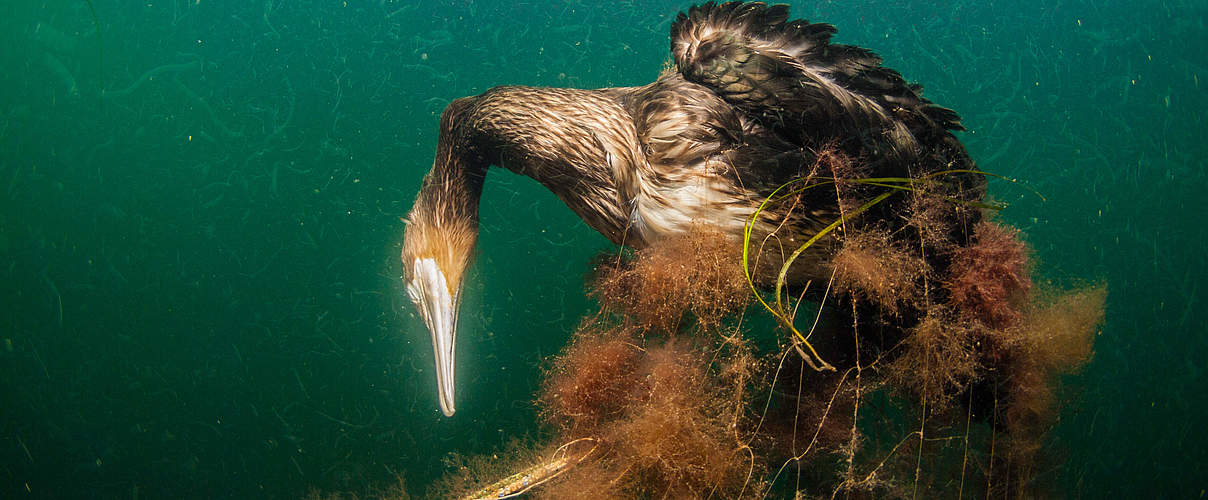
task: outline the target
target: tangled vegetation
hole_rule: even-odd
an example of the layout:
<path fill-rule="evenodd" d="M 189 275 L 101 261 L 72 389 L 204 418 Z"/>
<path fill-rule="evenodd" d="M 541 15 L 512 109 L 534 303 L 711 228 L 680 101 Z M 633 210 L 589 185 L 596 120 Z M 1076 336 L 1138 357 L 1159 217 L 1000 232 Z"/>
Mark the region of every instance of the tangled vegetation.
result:
<path fill-rule="evenodd" d="M 432 492 L 462 498 L 497 498 L 529 493 L 539 498 L 735 498 L 777 496 L 911 497 L 975 493 L 1022 497 L 1043 494 L 1045 486 L 1035 478 L 1036 467 L 1050 457 L 1042 443 L 1063 395 L 1059 378 L 1085 365 L 1104 315 L 1105 287 L 1036 291 L 1030 253 L 1018 230 L 990 219 L 988 206 L 966 191 L 968 184 L 944 179 L 980 173 L 965 171 L 929 173 L 913 178 L 844 178 L 856 172 L 840 154 L 821 155 L 813 176 L 772 195 L 759 210 L 772 213 L 794 195 L 819 186 L 833 186 L 844 212 L 771 270 L 758 270 L 751 227 L 741 242 L 705 225 L 631 254 L 602 258 L 591 291 L 603 308 L 582 323 L 568 347 L 550 363 L 536 400 L 548 436 L 485 460 L 464 462 Z M 828 237 L 830 281 L 817 301 L 789 295 L 785 277 L 794 259 Z M 784 332 L 778 352 L 759 352 L 750 341 L 754 313 L 768 310 Z M 859 216 L 883 203 L 905 215 L 897 228 Z M 847 320 L 818 321 L 824 313 Z"/>

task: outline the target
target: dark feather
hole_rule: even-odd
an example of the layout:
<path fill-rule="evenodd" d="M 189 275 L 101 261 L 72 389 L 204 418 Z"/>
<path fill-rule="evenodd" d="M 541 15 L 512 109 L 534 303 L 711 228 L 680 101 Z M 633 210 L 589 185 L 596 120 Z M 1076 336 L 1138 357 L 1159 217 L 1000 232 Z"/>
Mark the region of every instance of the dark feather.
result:
<path fill-rule="evenodd" d="M 731 2 L 722 4 L 709 3 L 679 14 L 671 28 L 672 52 L 678 69 L 645 86 L 589 90 L 499 86 L 475 97 L 458 99 L 444 114 L 436 162 L 411 215 L 417 228 L 428 218 L 473 219 L 477 211 L 477 193 L 465 186 L 478 187 L 488 165 L 497 165 L 536 179 L 559 197 L 588 224 L 617 243 L 640 247 L 703 222 L 738 236 L 757 207 L 779 184 L 813 173 L 817 151 L 835 147 L 859 164 L 860 171 L 845 174 L 875 177 L 917 175 L 948 169 L 973 169 L 973 162 L 950 130 L 959 128 L 959 116 L 922 98 L 920 86 L 908 84 L 897 71 L 881 66 L 881 59 L 869 49 L 831 43 L 834 26 L 790 19 L 787 6 Z M 790 214 L 764 213 L 769 230 L 780 226 L 797 235 L 810 235 L 839 216 L 834 194 L 815 189 L 799 197 L 800 208 Z M 983 179 L 973 174 L 952 177 L 963 196 L 980 197 Z M 867 218 L 895 217 L 896 204 L 886 202 Z M 825 245 L 818 245 L 820 254 L 811 256 L 808 272 L 820 272 Z"/>
<path fill-rule="evenodd" d="M 960 129 L 959 118 L 953 111 L 936 106 L 921 96 L 921 87 L 908 84 L 897 71 L 882 67 L 880 57 L 865 48 L 829 43 L 836 30 L 832 25 L 798 20 L 788 21 L 788 8 L 782 5 L 768 6 L 762 3 L 729 2 L 721 4 L 710 2 L 678 15 L 671 28 L 671 49 L 678 69 L 687 80 L 707 86 L 730 103 L 745 110 L 791 140 L 820 143 L 839 138 L 848 142 L 858 141 L 858 147 L 875 156 L 890 155 L 909 160 L 921 153 L 920 134 L 932 134 L 935 127 L 945 130 Z"/>

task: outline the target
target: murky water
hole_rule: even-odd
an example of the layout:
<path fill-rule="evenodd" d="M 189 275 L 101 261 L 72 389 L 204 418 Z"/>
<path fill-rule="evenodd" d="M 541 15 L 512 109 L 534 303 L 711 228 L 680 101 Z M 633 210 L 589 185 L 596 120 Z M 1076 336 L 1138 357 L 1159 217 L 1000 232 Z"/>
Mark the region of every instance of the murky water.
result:
<path fill-rule="evenodd" d="M 308 0 L 119 2 L 94 0 L 96 22 L 86 1 L 15 1 L 0 17 L 0 299 L 0 496 L 8 498 L 293 498 L 312 490 L 369 494 L 403 477 L 413 494 L 442 474 L 448 453 L 485 454 L 512 438 L 538 433 L 532 400 L 542 369 L 590 307 L 582 289 L 590 257 L 611 246 L 533 181 L 498 169 L 486 181 L 478 261 L 467 283 L 458 352 L 458 414 L 444 419 L 437 408 L 429 338 L 402 293 L 398 260 L 403 222 L 434 151 L 439 113 L 450 100 L 500 84 L 599 87 L 649 83 L 667 60 L 668 26 L 684 2 L 620 2 L 604 7 L 587 2 L 320 2 Z M 1042 275 L 1064 285 L 1103 281 L 1110 289 L 1107 320 L 1091 365 L 1068 382 L 1079 391 L 1064 406 L 1050 442 L 1068 457 L 1052 471 L 1068 496 L 1195 497 L 1208 488 L 1208 435 L 1197 417 L 1208 410 L 1205 373 L 1198 353 L 1208 350 L 1201 286 L 1206 271 L 1205 126 L 1208 50 L 1204 2 L 795 2 L 793 15 L 838 25 L 837 41 L 873 48 L 936 102 L 959 111 L 968 130 L 960 135 L 981 168 L 1022 181 L 1048 200 L 1006 183 L 991 183 L 993 197 L 1010 205 L 1001 218 L 1026 230 Z"/>

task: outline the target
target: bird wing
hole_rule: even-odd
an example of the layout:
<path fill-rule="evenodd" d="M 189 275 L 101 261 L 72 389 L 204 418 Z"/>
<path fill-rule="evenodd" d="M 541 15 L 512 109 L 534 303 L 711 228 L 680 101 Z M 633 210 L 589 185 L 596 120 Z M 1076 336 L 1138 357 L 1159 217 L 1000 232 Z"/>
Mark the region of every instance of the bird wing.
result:
<path fill-rule="evenodd" d="M 685 79 L 709 87 L 722 98 L 794 140 L 858 139 L 866 152 L 907 158 L 918 153 L 920 138 L 916 134 L 961 129 L 958 114 L 920 97 L 921 87 L 907 84 L 898 72 L 880 66 L 882 60 L 871 51 L 859 47 L 829 43 L 836 30 L 832 25 L 798 20 L 788 21 L 788 6 L 738 2 L 708 3 L 680 13 L 671 27 L 672 54 L 678 69 Z"/>

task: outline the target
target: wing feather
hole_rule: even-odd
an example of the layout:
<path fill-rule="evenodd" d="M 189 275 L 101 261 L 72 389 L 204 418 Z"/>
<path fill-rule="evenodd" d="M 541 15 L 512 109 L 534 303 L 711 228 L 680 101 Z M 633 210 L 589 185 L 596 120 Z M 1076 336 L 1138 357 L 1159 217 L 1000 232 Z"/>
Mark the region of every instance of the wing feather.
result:
<path fill-rule="evenodd" d="M 710 2 L 679 13 L 671 28 L 672 52 L 678 71 L 688 80 L 708 87 L 728 102 L 794 139 L 857 139 L 866 153 L 903 158 L 919 155 L 921 134 L 927 136 L 961 128 L 956 112 L 935 105 L 921 96 L 921 87 L 908 84 L 898 72 L 881 66 L 881 58 L 870 50 L 854 46 L 829 43 L 836 30 L 832 25 L 789 19 L 788 6 L 760 3 L 729 2 L 720 4 Z"/>

